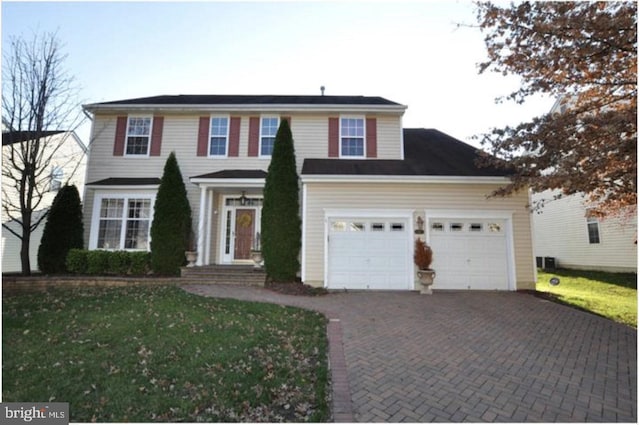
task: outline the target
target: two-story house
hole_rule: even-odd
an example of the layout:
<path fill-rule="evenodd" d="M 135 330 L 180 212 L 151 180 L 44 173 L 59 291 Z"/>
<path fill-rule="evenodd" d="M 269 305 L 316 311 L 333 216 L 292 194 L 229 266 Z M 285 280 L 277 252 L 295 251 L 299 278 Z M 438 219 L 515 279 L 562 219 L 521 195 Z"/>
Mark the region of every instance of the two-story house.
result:
<path fill-rule="evenodd" d="M 81 195 L 84 184 L 87 148 L 73 131 L 53 130 L 42 133 L 42 151 L 41 169 L 38 179 L 39 183 L 33 201 L 34 213 L 32 217 L 32 224 L 40 220 L 48 211 L 61 186 L 65 184 L 76 185 Z M 21 175 L 14 168 L 23 168 L 21 144 L 33 143 L 36 133 L 28 131 L 13 131 L 9 128 L 4 128 L 3 122 L 2 149 L 3 160 L 2 199 L 2 273 L 22 272 L 20 255 L 21 247 L 21 239 L 15 234 L 22 235 L 20 208 L 20 197 L 17 184 Z M 37 254 L 45 224 L 44 219 L 31 234 L 29 250 L 30 264 L 33 272 L 38 269 Z"/>
<path fill-rule="evenodd" d="M 288 119 L 293 135 L 301 187 L 302 248 L 300 278 L 309 285 L 335 288 L 417 290 L 412 248 L 416 237 L 425 238 L 434 250 L 435 289 L 489 289 L 512 290 L 533 288 L 535 277 L 528 192 L 504 198 L 491 198 L 487 195 L 508 180 L 502 171 L 476 167 L 477 149 L 433 129 L 403 129 L 402 118 L 407 106 L 379 97 L 352 96 L 182 95 L 130 99 L 84 105 L 94 118 L 84 203 L 86 242 L 89 249 L 149 249 L 149 232 L 155 196 L 167 156 L 174 150 L 185 181 L 197 235 L 198 265 L 248 263 L 250 249 L 259 233 L 263 188 L 279 121 Z"/>

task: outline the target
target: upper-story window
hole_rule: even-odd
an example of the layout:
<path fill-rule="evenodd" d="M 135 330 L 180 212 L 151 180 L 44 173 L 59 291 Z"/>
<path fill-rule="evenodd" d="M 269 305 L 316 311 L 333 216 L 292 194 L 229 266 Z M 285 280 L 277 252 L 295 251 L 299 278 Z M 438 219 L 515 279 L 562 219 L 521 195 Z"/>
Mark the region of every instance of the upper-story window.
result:
<path fill-rule="evenodd" d="M 210 125 L 210 133 L 209 156 L 227 156 L 229 121 L 227 117 L 212 117 Z"/>
<path fill-rule="evenodd" d="M 279 118 L 275 117 L 261 117 L 260 136 L 260 156 L 271 156 L 274 148 L 276 134 L 278 129 L 279 123 Z"/>
<path fill-rule="evenodd" d="M 365 157 L 365 125 L 364 118 L 340 118 L 340 156 L 345 157 Z"/>
<path fill-rule="evenodd" d="M 64 171 L 62 167 L 58 166 L 54 166 L 52 169 L 50 176 L 50 190 L 53 191 L 57 191 L 61 188 L 64 175 Z"/>
<path fill-rule="evenodd" d="M 152 121 L 151 117 L 129 117 L 128 119 L 126 141 L 126 150 L 125 148 L 126 155 L 143 155 L 145 156 L 149 154 L 149 150 L 151 135 L 151 131 Z"/>

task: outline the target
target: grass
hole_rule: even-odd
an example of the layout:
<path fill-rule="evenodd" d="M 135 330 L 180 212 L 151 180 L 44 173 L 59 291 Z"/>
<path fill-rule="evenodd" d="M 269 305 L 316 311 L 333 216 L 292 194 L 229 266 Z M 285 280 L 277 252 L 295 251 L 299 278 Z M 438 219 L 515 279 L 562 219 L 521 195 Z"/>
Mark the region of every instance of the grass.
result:
<path fill-rule="evenodd" d="M 204 298 L 169 286 L 165 287 L 93 288 L 55 291 L 45 294 L 21 295 L 3 298 L 3 401 L 46 401 L 69 402 L 71 422 L 285 422 L 320 422 L 328 420 L 328 379 L 326 327 L 325 318 L 320 314 L 300 309 L 266 304 Z"/>
<path fill-rule="evenodd" d="M 637 275 L 633 273 L 612 273 L 593 271 L 586 271 L 559 269 L 552 273 L 539 271 L 538 276 L 537 291 L 550 293 L 560 302 L 580 308 L 608 318 L 615 321 L 637 328 Z M 560 278 L 560 284 L 556 286 L 551 286 L 548 281 L 554 276 Z"/>

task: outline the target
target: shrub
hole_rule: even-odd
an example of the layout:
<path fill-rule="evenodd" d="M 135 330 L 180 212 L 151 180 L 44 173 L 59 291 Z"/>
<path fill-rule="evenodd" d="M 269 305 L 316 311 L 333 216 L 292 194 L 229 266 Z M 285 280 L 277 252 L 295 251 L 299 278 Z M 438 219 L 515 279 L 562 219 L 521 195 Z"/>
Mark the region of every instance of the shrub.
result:
<path fill-rule="evenodd" d="M 164 275 L 177 275 L 181 266 L 186 263 L 185 252 L 188 248 L 188 244 L 192 226 L 191 210 L 181 172 L 173 151 L 166 161 L 155 203 L 153 220 L 150 232 L 151 236 L 151 263 L 153 272 Z"/>
<path fill-rule="evenodd" d="M 81 249 L 72 249 L 67 253 L 66 264 L 67 270 L 72 273 L 79 274 L 86 274 L 88 265 L 88 253 L 89 251 Z"/>
<path fill-rule="evenodd" d="M 43 232 L 37 256 L 40 271 L 47 274 L 58 274 L 67 272 L 66 260 L 69 250 L 83 247 L 83 233 L 82 208 L 79 194 L 75 185 L 65 185 L 59 191 L 53 200 Z"/>
<path fill-rule="evenodd" d="M 126 251 L 112 251 L 71 249 L 67 257 L 66 263 L 69 271 L 76 274 L 101 275 L 120 275 L 143 276 L 149 273 L 150 269 L 150 252 Z"/>
<path fill-rule="evenodd" d="M 416 239 L 415 243 L 414 256 L 414 261 L 420 270 L 428 270 L 431 266 L 433 255 L 432 249 L 425 242 L 420 239 Z"/>
<path fill-rule="evenodd" d="M 288 282 L 294 282 L 300 266 L 298 258 L 301 244 L 301 220 L 299 214 L 299 179 L 296 169 L 295 153 L 292 135 L 287 120 L 282 120 L 276 136 L 272 156 L 265 183 L 264 194 L 264 201 L 261 220 L 261 232 L 262 249 L 267 275 L 275 281 Z"/>
<path fill-rule="evenodd" d="M 109 256 L 110 252 L 106 251 L 98 250 L 92 250 L 88 251 L 87 258 L 87 273 L 91 275 L 103 275 L 107 274 L 109 266 Z"/>

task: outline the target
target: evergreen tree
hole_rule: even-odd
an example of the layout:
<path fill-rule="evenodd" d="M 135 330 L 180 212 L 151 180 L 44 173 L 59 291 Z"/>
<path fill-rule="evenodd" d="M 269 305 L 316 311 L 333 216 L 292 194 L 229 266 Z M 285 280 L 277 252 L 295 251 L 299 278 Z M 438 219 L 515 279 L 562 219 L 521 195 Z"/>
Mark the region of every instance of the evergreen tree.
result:
<path fill-rule="evenodd" d="M 75 185 L 65 185 L 58 192 L 49 211 L 38 251 L 38 265 L 41 272 L 48 274 L 66 273 L 66 258 L 69 250 L 76 248 L 83 249 L 83 232 L 82 209 L 79 193 Z"/>
<path fill-rule="evenodd" d="M 275 281 L 286 282 L 294 282 L 300 265 L 298 257 L 301 245 L 301 220 L 299 214 L 299 180 L 297 172 L 294 146 L 289 124 L 283 119 L 276 135 L 271 161 L 269 166 L 264 189 L 264 204 L 262 210 L 261 227 L 262 251 L 267 275 Z"/>
<path fill-rule="evenodd" d="M 166 161 L 155 203 L 153 220 L 151 228 L 151 264 L 154 272 L 163 275 L 177 275 L 181 266 L 185 265 L 185 251 L 187 250 L 192 224 L 191 210 L 181 172 L 174 152 L 172 152 Z"/>

